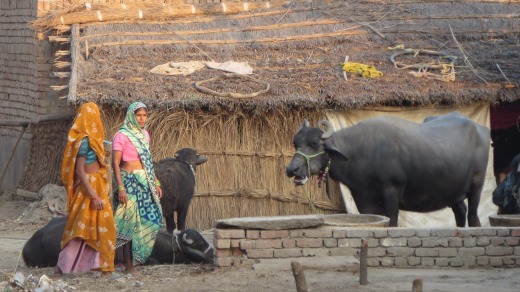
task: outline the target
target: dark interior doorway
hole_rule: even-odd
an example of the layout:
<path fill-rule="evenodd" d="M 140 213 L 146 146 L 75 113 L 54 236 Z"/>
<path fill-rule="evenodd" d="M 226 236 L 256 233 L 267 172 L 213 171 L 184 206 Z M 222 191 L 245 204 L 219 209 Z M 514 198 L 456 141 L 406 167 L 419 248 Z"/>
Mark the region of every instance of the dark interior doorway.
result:
<path fill-rule="evenodd" d="M 514 156 L 520 153 L 520 102 L 516 102 L 512 103 L 503 103 L 490 107 L 491 129 L 491 136 L 493 144 L 494 166 L 494 173 L 498 183 L 504 179 L 506 174 L 510 171 L 510 162 Z"/>

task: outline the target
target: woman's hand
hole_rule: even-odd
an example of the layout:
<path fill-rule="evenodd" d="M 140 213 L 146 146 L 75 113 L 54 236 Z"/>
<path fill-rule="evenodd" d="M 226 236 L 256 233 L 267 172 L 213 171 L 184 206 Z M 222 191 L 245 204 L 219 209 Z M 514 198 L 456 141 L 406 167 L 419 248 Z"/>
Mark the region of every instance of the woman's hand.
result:
<path fill-rule="evenodd" d="M 104 204 L 102 200 L 101 200 L 99 196 L 95 195 L 93 196 L 91 196 L 91 203 L 90 208 L 94 210 L 103 210 L 104 206 Z"/>
<path fill-rule="evenodd" d="M 126 190 L 124 189 L 119 189 L 118 192 L 118 198 L 120 203 L 125 204 L 126 204 L 127 200 L 128 200 Z"/>
<path fill-rule="evenodd" d="M 162 191 L 162 190 L 161 186 L 156 186 L 156 190 L 158 198 L 161 199 L 163 194 Z"/>

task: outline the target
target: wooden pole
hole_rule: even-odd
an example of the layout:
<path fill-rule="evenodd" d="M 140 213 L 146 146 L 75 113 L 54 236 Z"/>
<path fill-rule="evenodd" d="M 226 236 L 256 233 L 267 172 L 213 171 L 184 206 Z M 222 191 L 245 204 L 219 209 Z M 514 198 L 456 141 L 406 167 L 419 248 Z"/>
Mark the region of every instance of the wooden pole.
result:
<path fill-rule="evenodd" d="M 423 282 L 422 278 L 418 278 L 413 281 L 412 290 L 412 292 L 422 292 L 423 290 Z"/>
<path fill-rule="evenodd" d="M 302 266 L 301 265 L 298 261 L 292 261 L 291 264 L 292 269 L 296 284 L 297 292 L 306 292 L 308 291 L 305 277 Z"/>
<path fill-rule="evenodd" d="M 367 240 L 363 239 L 362 240 L 362 241 L 360 253 L 360 275 L 359 279 L 360 285 L 368 285 L 367 268 L 368 246 L 368 244 Z"/>
<path fill-rule="evenodd" d="M 79 40 L 80 36 L 80 30 L 78 24 L 73 24 L 71 28 L 71 37 L 70 35 L 71 42 L 70 46 L 71 60 L 71 65 L 70 70 L 71 74 L 68 86 L 69 90 L 68 95 L 68 101 L 71 102 L 76 100 L 77 85 L 79 78 L 79 71 L 78 64 L 81 52 L 80 51 L 80 44 Z"/>

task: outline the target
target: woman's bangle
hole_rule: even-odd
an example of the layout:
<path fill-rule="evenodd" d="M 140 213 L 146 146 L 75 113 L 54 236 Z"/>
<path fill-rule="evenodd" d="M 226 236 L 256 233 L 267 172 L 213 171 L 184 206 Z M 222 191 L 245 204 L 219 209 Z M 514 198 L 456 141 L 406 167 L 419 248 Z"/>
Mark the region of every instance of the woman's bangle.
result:
<path fill-rule="evenodd" d="M 156 186 L 160 187 L 161 185 L 160 181 L 156 179 L 155 182 Z"/>
<path fill-rule="evenodd" d="M 117 189 L 120 191 L 124 191 L 125 189 L 124 185 L 119 185 Z"/>

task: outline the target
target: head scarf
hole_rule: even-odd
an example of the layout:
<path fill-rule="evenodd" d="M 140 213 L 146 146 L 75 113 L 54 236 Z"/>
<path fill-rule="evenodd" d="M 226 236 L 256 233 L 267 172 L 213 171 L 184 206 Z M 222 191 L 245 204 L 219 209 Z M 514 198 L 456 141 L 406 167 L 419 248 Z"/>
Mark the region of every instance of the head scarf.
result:
<path fill-rule="evenodd" d="M 98 106 L 91 101 L 80 106 L 72 126 L 69 132 L 62 163 L 62 182 L 67 190 L 68 194 L 72 194 L 73 192 L 76 157 L 79 151 L 80 144 L 83 138 L 87 137 L 90 146 L 95 153 L 100 163 L 104 163 L 105 159 L 105 153 L 103 143 L 104 135 L 104 131 Z"/>
<path fill-rule="evenodd" d="M 142 108 L 146 109 L 146 105 L 141 102 L 133 102 L 129 107 L 126 114 L 123 124 L 119 130 L 125 132 L 125 134 L 129 134 L 140 140 L 140 141 L 145 143 L 148 148 L 148 143 L 146 140 L 142 130 L 137 121 L 135 114 L 137 110 Z"/>
<path fill-rule="evenodd" d="M 141 162 L 145 171 L 149 187 L 155 201 L 160 207 L 160 202 L 157 195 L 156 190 L 155 178 L 152 158 L 148 143 L 143 132 L 136 119 L 136 111 L 141 108 L 146 108 L 145 104 L 141 102 L 134 102 L 129 106 L 122 126 L 119 131 L 123 133 L 127 136 L 138 152 Z"/>

